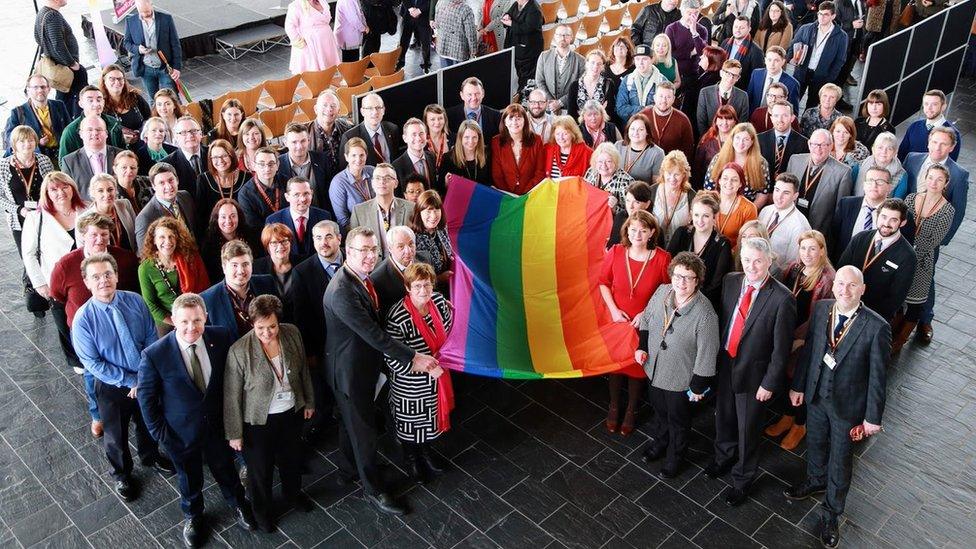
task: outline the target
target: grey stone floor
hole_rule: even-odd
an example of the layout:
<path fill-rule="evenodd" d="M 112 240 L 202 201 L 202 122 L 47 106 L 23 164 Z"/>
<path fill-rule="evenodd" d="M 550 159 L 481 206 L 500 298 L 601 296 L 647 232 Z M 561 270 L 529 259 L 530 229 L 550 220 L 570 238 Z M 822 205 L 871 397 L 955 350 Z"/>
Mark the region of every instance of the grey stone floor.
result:
<path fill-rule="evenodd" d="M 707 479 L 700 469 L 708 462 L 713 431 L 710 408 L 701 410 L 695 420 L 688 466 L 678 479 L 659 478 L 657 465 L 644 465 L 638 458 L 648 439 L 644 425 L 628 439 L 607 435 L 602 426 L 607 388 L 603 380 L 515 382 L 456 376 L 459 397 L 454 429 L 435 446 L 454 465 L 449 473 L 426 486 L 411 485 L 391 466 L 391 479 L 415 511 L 402 519 L 378 515 L 365 503 L 360 490 L 335 487 L 335 431 L 309 453 L 304 485 L 319 506 L 312 514 L 286 513 L 275 535 L 245 533 L 233 524 L 213 485 L 207 489 L 207 509 L 216 529 L 209 546 L 256 547 L 620 548 L 681 547 L 814 547 L 817 511 L 813 501 L 795 503 L 784 500 L 781 490 L 804 473 L 803 447 L 788 453 L 769 440 L 764 443 L 763 472 L 748 503 L 730 510 L 721 499 L 727 481 Z M 21 266 L 9 237 L 0 237 L 0 476 L 0 547 L 178 547 L 180 514 L 175 481 L 136 467 L 142 497 L 126 505 L 112 492 L 101 445 L 90 438 L 81 380 L 64 366 L 50 319 L 38 320 L 23 310 L 19 278 Z M 970 215 L 941 259 L 937 276 L 938 294 L 934 343 L 925 349 L 910 344 L 890 372 L 884 433 L 860 446 L 842 536 L 845 547 L 973 547 L 976 536 L 976 377 L 973 357 L 976 350 L 976 228 Z M 284 49 L 234 62 L 213 56 L 189 61 L 186 73 L 198 97 L 287 74 Z M 9 53 L 0 57 L 0 94 L 17 104 L 30 53 L 30 3 L 19 1 L 13 15 L 0 21 L 0 34 L 17 37 Z M 963 133 L 962 165 L 976 169 L 976 82 L 963 79 L 953 99 L 952 115 Z M 76 16 L 84 3 L 73 2 L 68 11 Z M 387 440 L 383 454 L 391 457 Z"/>

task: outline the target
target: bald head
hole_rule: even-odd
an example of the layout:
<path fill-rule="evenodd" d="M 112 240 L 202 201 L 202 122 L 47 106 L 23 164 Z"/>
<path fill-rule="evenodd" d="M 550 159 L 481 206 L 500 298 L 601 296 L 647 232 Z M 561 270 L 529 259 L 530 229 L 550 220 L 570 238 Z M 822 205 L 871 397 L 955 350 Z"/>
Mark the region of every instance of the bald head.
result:
<path fill-rule="evenodd" d="M 863 274 L 859 269 L 851 265 L 847 265 L 837 270 L 833 284 L 833 293 L 840 310 L 845 312 L 853 310 L 859 305 L 865 289 Z"/>

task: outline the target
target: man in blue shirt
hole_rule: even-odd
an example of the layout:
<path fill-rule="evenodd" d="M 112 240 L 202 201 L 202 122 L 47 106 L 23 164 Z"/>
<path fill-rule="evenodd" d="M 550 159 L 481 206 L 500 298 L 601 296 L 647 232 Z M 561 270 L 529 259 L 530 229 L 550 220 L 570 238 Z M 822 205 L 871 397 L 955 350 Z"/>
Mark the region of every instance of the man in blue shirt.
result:
<path fill-rule="evenodd" d="M 71 333 L 73 345 L 83 366 L 95 377 L 95 391 L 99 412 L 104 423 L 104 439 L 106 455 L 111 465 L 116 491 L 123 500 L 130 501 L 137 495 L 131 478 L 133 464 L 128 442 L 128 427 L 131 419 L 136 423 L 137 447 L 141 463 L 169 475 L 175 474 L 172 462 L 161 455 L 143 420 L 136 400 L 138 372 L 141 351 L 158 339 L 155 326 L 148 309 L 139 294 L 117 290 L 118 278 L 116 261 L 110 254 L 98 253 L 85 258 L 81 264 L 83 280 L 93 296 L 77 311 Z"/>

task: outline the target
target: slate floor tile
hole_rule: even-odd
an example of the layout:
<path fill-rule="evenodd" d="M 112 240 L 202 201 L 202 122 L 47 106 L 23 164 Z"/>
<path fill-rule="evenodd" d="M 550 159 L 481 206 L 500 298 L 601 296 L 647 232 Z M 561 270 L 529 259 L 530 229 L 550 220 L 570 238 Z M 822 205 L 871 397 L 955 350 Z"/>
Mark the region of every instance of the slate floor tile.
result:
<path fill-rule="evenodd" d="M 735 549 L 758 548 L 762 546 L 757 542 L 733 527 L 719 518 L 715 518 L 696 536 L 692 540 L 704 549 Z"/>
<path fill-rule="evenodd" d="M 662 483 L 658 483 L 642 496 L 637 503 L 645 508 L 651 514 L 686 537 L 692 538 L 714 518 L 712 514 L 705 509 L 683 495 Z"/>
<path fill-rule="evenodd" d="M 486 532 L 486 535 L 501 547 L 514 547 L 539 548 L 548 546 L 553 540 L 548 534 L 527 518 L 519 513 L 511 513 L 500 522 Z"/>
<path fill-rule="evenodd" d="M 343 499 L 326 510 L 337 521 L 345 526 L 348 531 L 362 544 L 370 547 L 380 542 L 384 539 L 399 526 L 399 522 L 388 515 L 378 512 L 364 497 L 360 491 Z"/>
<path fill-rule="evenodd" d="M 92 547 L 90 543 L 81 533 L 76 527 L 70 526 L 40 541 L 32 546 L 33 549 L 82 549 Z"/>
<path fill-rule="evenodd" d="M 528 477 L 502 496 L 506 502 L 526 516 L 537 522 L 541 521 L 553 513 L 567 501 L 540 481 Z"/>
<path fill-rule="evenodd" d="M 540 524 L 540 526 L 569 549 L 588 549 L 594 547 L 600 547 L 614 536 L 614 535 L 590 516 L 573 505 L 565 505 Z"/>
<path fill-rule="evenodd" d="M 821 547 L 819 539 L 804 532 L 778 515 L 772 515 L 753 535 L 754 539 L 771 549 L 816 549 Z"/>
<path fill-rule="evenodd" d="M 158 543 L 132 514 L 127 514 L 116 521 L 105 525 L 87 538 L 94 547 L 158 547 Z"/>
<path fill-rule="evenodd" d="M 411 509 L 411 513 L 399 519 L 411 530 L 436 547 L 452 547 L 466 538 L 476 529 L 460 515 L 449 508 L 435 496 L 425 489 L 421 487 L 409 492 L 409 502 Z"/>

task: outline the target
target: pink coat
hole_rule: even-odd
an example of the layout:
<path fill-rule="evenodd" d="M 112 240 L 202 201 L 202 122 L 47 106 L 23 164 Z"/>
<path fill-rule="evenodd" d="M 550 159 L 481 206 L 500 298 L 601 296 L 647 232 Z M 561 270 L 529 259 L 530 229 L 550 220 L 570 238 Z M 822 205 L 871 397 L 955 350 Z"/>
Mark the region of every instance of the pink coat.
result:
<path fill-rule="evenodd" d="M 323 8 L 321 12 L 311 6 L 308 0 L 295 0 L 288 8 L 285 23 L 285 28 L 292 45 L 289 69 L 293 74 L 324 69 L 339 63 L 341 59 L 335 36 L 330 26 L 331 18 L 327 5 L 322 3 Z M 304 48 L 299 46 L 304 40 Z"/>
<path fill-rule="evenodd" d="M 367 27 L 367 23 L 359 0 L 338 0 L 336 4 L 336 17 L 335 32 L 339 48 L 344 49 L 354 49 L 359 47 L 362 43 L 364 33 Z"/>

